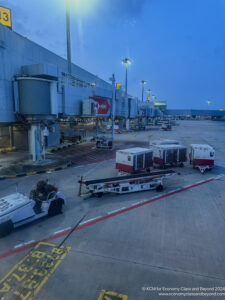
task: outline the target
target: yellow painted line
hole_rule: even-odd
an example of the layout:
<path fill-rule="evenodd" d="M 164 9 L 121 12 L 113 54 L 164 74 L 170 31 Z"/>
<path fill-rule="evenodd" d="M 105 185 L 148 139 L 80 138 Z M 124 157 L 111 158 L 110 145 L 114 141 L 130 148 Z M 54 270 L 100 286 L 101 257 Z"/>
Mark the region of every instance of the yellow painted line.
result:
<path fill-rule="evenodd" d="M 67 165 L 65 165 L 60 168 L 65 169 L 67 168 Z"/>
<path fill-rule="evenodd" d="M 28 171 L 27 176 L 33 175 L 36 175 L 38 173 L 34 171 L 33 172 L 29 172 Z"/>
<path fill-rule="evenodd" d="M 37 294 L 65 257 L 69 251 L 71 247 L 57 247 L 57 245 L 41 242 L 40 242 L 18 263 L 0 280 L 0 300 L 7 300 L 14 299 L 16 295 L 19 299 L 27 300 L 31 300 Z"/>
<path fill-rule="evenodd" d="M 6 177 L 9 179 L 17 178 L 16 177 L 16 175 L 11 175 Z"/>
<path fill-rule="evenodd" d="M 54 169 L 48 169 L 47 172 L 54 172 L 56 170 Z"/>
<path fill-rule="evenodd" d="M 128 299 L 128 295 L 121 294 L 113 291 L 102 290 L 99 295 L 98 300 L 126 300 Z"/>

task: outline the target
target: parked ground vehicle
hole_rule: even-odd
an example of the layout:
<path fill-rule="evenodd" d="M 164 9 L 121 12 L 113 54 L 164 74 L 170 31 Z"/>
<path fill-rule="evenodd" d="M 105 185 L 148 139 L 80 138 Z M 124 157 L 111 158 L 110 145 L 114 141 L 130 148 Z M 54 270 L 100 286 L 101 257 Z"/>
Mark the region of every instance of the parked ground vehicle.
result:
<path fill-rule="evenodd" d="M 118 150 L 116 153 L 116 169 L 129 173 L 140 172 L 138 171 L 145 170 L 150 170 L 150 166 L 151 168 L 153 164 L 153 150 L 151 149 L 150 149 L 138 147 L 134 148 L 126 149 L 122 150 Z"/>
<path fill-rule="evenodd" d="M 43 181 L 39 181 L 35 189 L 30 192 L 30 198 L 20 193 L 15 193 L 7 196 L 0 199 L 0 238 L 10 233 L 13 229 L 38 219 L 42 218 L 46 216 L 53 216 L 63 212 L 63 205 L 66 204 L 66 198 L 56 187 L 49 184 Z"/>
<path fill-rule="evenodd" d="M 161 129 L 165 131 L 172 130 L 172 127 L 170 123 L 164 123 L 161 125 Z"/>
<path fill-rule="evenodd" d="M 193 168 L 197 168 L 199 169 L 201 173 L 203 173 L 207 170 L 211 170 L 212 166 L 213 168 L 215 157 L 215 151 L 211 146 L 204 144 L 191 144 L 191 149 L 189 154 L 190 164 L 194 165 L 193 166 Z"/>
<path fill-rule="evenodd" d="M 174 165 L 183 167 L 183 166 L 187 159 L 187 149 L 185 146 L 179 145 L 174 145 L 170 144 L 168 145 L 156 145 L 153 147 L 154 151 L 154 156 L 153 160 L 154 162 L 154 166 L 164 168 L 167 166 L 172 166 Z"/>
<path fill-rule="evenodd" d="M 101 197 L 105 193 L 109 193 L 122 194 L 143 191 L 154 189 L 160 192 L 163 188 L 163 180 L 167 177 L 176 173 L 172 170 L 167 170 L 165 171 L 160 171 L 149 173 L 144 173 L 136 174 L 125 176 L 108 178 L 93 180 L 83 181 L 83 178 L 79 181 L 80 185 L 78 196 L 92 196 Z M 82 191 L 82 186 L 85 185 L 85 191 Z"/>
<path fill-rule="evenodd" d="M 113 142 L 112 138 L 102 137 L 98 137 L 96 140 L 96 148 L 99 149 L 112 149 L 113 147 Z"/>

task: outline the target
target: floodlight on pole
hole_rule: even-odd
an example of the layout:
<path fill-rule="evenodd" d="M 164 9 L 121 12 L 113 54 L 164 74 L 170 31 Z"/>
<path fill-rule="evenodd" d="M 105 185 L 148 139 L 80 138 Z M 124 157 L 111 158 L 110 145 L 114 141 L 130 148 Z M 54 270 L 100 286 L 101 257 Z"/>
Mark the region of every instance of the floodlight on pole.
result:
<path fill-rule="evenodd" d="M 126 68 L 125 79 L 125 96 L 127 96 L 127 75 L 128 65 L 132 64 L 131 63 L 131 60 L 129 58 L 125 58 L 122 60 L 122 64 L 124 64 Z"/>
<path fill-rule="evenodd" d="M 70 0 L 66 0 L 66 28 L 67 44 L 67 58 L 68 70 L 68 74 L 72 75 L 71 74 L 71 42 L 70 25 Z"/>
<path fill-rule="evenodd" d="M 142 101 L 143 103 L 144 95 L 144 85 L 147 84 L 147 81 L 143 80 L 141 81 L 142 87 Z"/>
<path fill-rule="evenodd" d="M 150 100 L 150 96 L 151 90 L 150 87 L 147 91 L 148 95 L 148 100 Z"/>

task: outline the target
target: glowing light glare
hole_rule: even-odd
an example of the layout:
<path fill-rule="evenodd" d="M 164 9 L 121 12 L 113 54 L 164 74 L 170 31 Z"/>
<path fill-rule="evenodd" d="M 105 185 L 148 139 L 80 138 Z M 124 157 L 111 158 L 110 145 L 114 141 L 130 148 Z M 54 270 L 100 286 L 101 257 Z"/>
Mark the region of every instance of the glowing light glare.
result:
<path fill-rule="evenodd" d="M 129 65 L 131 64 L 131 60 L 129 58 L 125 58 L 122 60 L 122 64 Z"/>
<path fill-rule="evenodd" d="M 95 7 L 96 9 L 98 2 L 101 0 L 71 0 L 71 8 L 76 14 L 80 15 L 84 15 L 88 14 L 92 12 Z"/>

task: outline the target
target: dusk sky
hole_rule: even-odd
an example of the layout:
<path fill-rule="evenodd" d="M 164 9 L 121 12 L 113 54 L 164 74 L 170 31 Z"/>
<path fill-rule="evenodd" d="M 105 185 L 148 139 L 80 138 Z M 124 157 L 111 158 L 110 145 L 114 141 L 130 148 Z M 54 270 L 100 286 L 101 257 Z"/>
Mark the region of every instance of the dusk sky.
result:
<path fill-rule="evenodd" d="M 206 101 L 211 100 L 211 109 L 225 109 L 225 0 L 71 0 L 71 20 L 72 62 L 106 80 L 114 73 L 118 83 L 124 84 L 125 69 L 121 62 L 123 58 L 128 57 L 133 61 L 128 71 L 128 91 L 131 95 L 141 97 L 141 88 L 140 81 L 143 79 L 147 81 L 146 89 L 151 88 L 153 94 L 157 95 L 157 100 L 166 100 L 169 108 L 197 108 L 204 109 L 208 108 Z M 66 58 L 65 13 L 65 0 L 0 0 L 0 5 L 12 8 L 13 30 L 54 52 Z"/>

